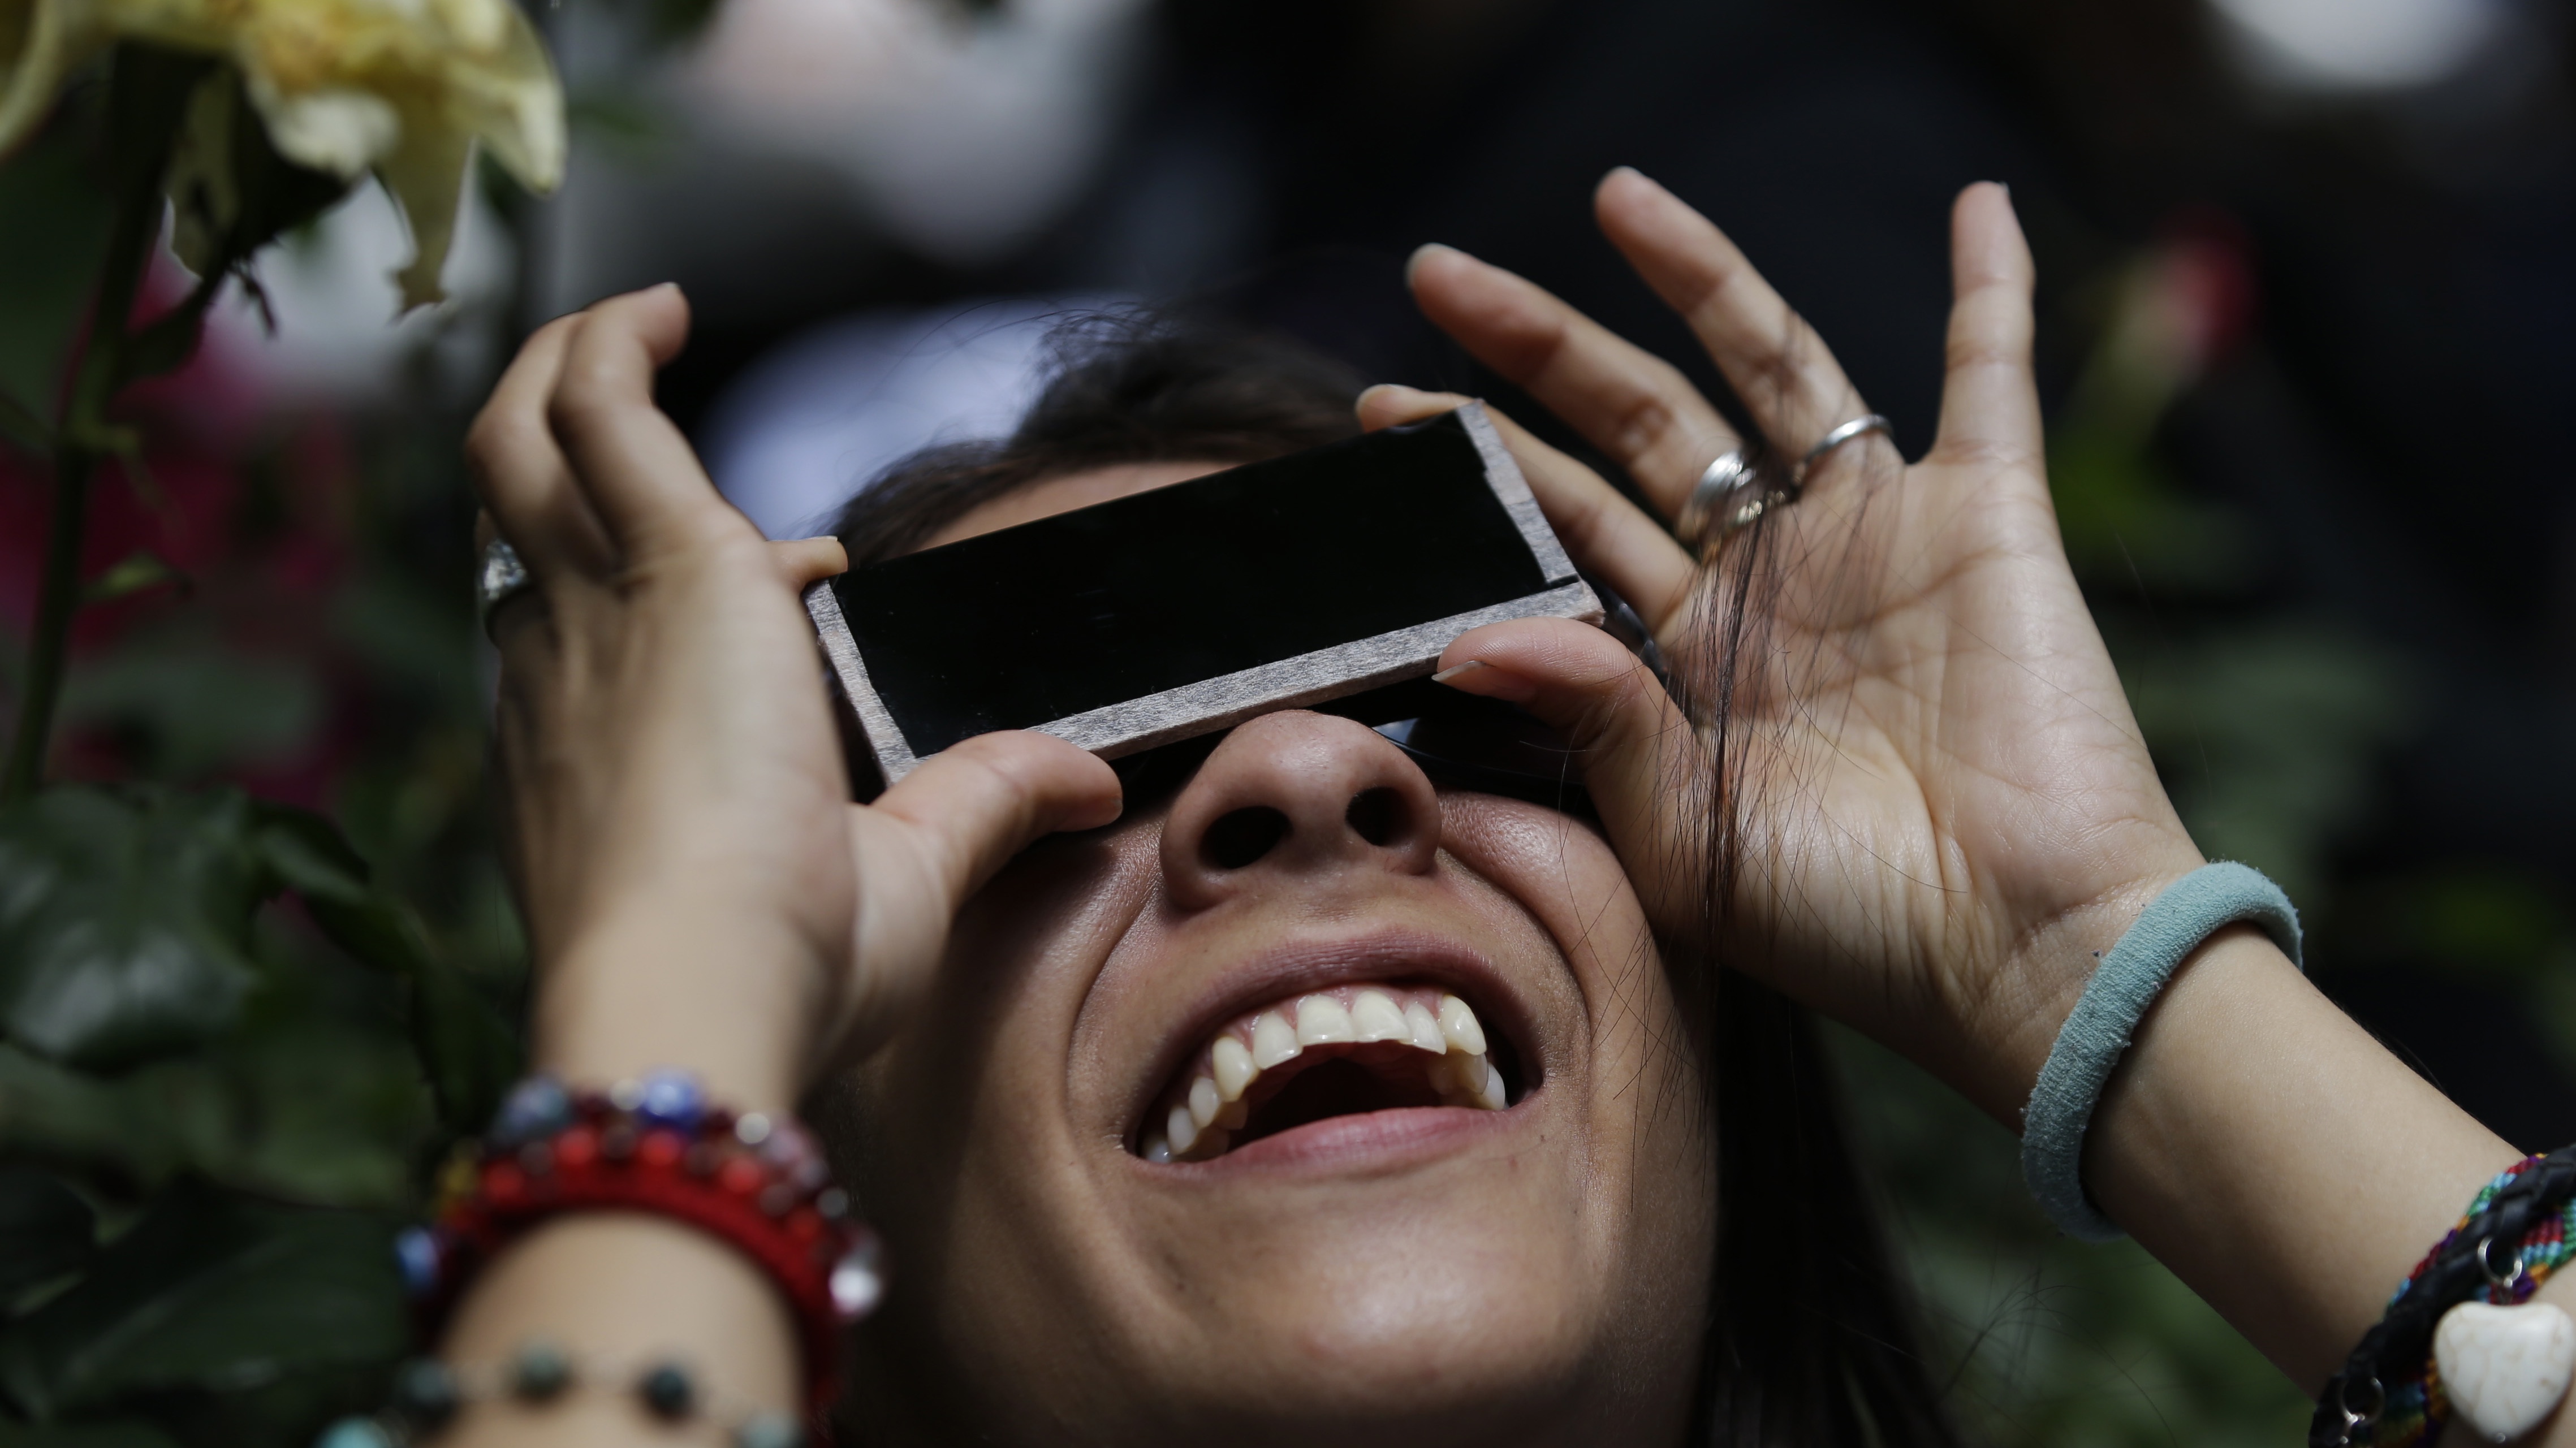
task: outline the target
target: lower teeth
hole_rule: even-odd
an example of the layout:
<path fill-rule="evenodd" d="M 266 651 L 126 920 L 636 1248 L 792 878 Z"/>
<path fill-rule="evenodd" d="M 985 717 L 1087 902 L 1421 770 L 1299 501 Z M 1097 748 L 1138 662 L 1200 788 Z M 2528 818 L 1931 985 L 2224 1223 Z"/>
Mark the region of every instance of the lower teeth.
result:
<path fill-rule="evenodd" d="M 1149 1130 L 1138 1153 L 1149 1162 L 1202 1161 L 1224 1154 L 1230 1147 L 1233 1133 L 1243 1128 L 1248 1119 L 1249 1104 L 1239 1099 L 1223 1103 L 1203 1128 L 1190 1103 L 1173 1107 L 1163 1127 Z M 1426 1066 L 1428 1081 L 1444 1106 L 1500 1111 L 1509 1105 L 1508 1090 L 1500 1072 L 1485 1054 L 1452 1054 L 1430 1060 Z"/>

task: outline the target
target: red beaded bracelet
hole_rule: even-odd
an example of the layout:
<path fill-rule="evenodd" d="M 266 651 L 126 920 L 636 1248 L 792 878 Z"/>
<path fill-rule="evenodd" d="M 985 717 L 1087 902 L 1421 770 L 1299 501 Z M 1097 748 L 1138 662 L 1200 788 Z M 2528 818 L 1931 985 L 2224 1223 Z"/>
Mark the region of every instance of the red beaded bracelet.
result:
<path fill-rule="evenodd" d="M 875 1233 L 849 1217 L 847 1195 L 830 1184 L 828 1167 L 810 1134 L 790 1118 L 710 1108 L 694 1078 L 678 1071 L 657 1071 L 604 1092 L 570 1091 L 552 1077 L 534 1076 L 513 1089 L 484 1141 L 464 1144 L 443 1174 L 433 1225 L 405 1232 L 399 1248 L 406 1274 L 433 1317 L 444 1313 L 476 1270 L 514 1238 L 545 1219 L 572 1211 L 634 1210 L 680 1220 L 732 1245 L 768 1273 L 797 1313 L 806 1365 L 809 1409 L 819 1418 L 833 1401 L 839 1331 L 873 1311 L 882 1293 L 881 1252 Z"/>

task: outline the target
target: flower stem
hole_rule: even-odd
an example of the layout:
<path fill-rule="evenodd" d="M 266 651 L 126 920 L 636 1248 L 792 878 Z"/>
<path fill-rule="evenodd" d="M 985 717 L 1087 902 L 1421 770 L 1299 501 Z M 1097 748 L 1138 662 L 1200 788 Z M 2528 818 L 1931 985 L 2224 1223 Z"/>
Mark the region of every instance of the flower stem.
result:
<path fill-rule="evenodd" d="M 32 796 L 41 778 L 63 677 L 69 633 L 80 602 L 80 572 L 91 482 L 99 460 L 109 449 L 108 406 L 119 388 L 129 319 L 161 231 L 164 182 L 188 88 L 170 85 L 172 66 L 151 53 L 129 47 L 118 55 L 109 106 L 116 206 L 86 340 L 55 431 L 53 508 L 26 673 L 0 787 L 0 804 Z"/>

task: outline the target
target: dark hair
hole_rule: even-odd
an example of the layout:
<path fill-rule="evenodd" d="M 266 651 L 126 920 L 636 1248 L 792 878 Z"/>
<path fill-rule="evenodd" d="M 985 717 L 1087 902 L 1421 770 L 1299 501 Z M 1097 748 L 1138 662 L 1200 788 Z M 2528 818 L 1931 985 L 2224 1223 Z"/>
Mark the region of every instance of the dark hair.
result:
<path fill-rule="evenodd" d="M 1838 1448 L 1948 1448 L 1957 1442 L 1927 1370 L 1911 1296 L 1890 1258 L 1871 1186 L 1855 1161 L 1831 1063 L 1812 1014 L 1766 987 L 1715 963 L 1704 943 L 1659 941 L 1695 1039 L 1711 1056 L 1706 1107 L 1716 1127 L 1720 1205 L 1710 1323 L 1698 1390 L 1697 1442 L 1719 1448 L 1825 1445 Z M 1357 378 L 1298 345 L 1169 315 L 1074 317 L 1057 333 L 1058 373 L 1010 439 L 934 448 L 895 464 L 845 506 L 834 529 L 856 565 L 911 551 L 970 510 L 1038 481 L 1098 466 L 1168 459 L 1255 461 L 1354 435 Z M 1715 615 L 1736 621 L 1701 651 L 1703 676 L 1734 681 L 1737 655 L 1759 641 L 1763 553 L 1729 550 L 1749 561 L 1709 580 L 1735 605 Z M 1722 898 L 1734 875 L 1737 832 L 1722 821 L 1709 844 L 1710 898 Z M 1723 716 L 1735 693 L 1731 686 L 1705 692 L 1693 717 Z M 1733 793 L 1708 780 L 1692 792 L 1729 808 Z"/>
<path fill-rule="evenodd" d="M 1055 377 L 1010 439 L 945 445 L 914 454 L 885 470 L 844 507 L 833 527 L 855 566 L 917 550 L 943 527 L 979 507 L 1043 479 L 1105 465 L 1171 460 L 1256 461 L 1358 435 L 1351 402 L 1361 388 L 1355 374 L 1301 347 L 1281 340 L 1173 316 L 1138 313 L 1093 313 L 1068 316 L 1049 338 L 1057 359 Z"/>

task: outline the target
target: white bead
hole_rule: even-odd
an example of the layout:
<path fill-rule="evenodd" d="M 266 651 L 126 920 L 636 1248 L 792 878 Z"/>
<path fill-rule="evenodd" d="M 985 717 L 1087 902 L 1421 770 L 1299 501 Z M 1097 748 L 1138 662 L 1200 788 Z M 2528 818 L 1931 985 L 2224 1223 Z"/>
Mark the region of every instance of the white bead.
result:
<path fill-rule="evenodd" d="M 2472 1301 L 2451 1308 L 2438 1323 L 2434 1339 L 2435 1362 L 2445 1391 L 2458 1416 L 2483 1439 L 2500 1444 L 2514 1440 L 2548 1417 L 2565 1394 L 2576 1371 L 2576 1322 L 2555 1305 L 2500 1306 Z"/>
<path fill-rule="evenodd" d="M 837 1319 L 844 1324 L 857 1322 L 871 1314 L 882 1299 L 884 1288 L 881 1242 L 872 1230 L 862 1227 L 854 1233 L 854 1240 L 849 1250 L 834 1266 L 828 1283 Z"/>

